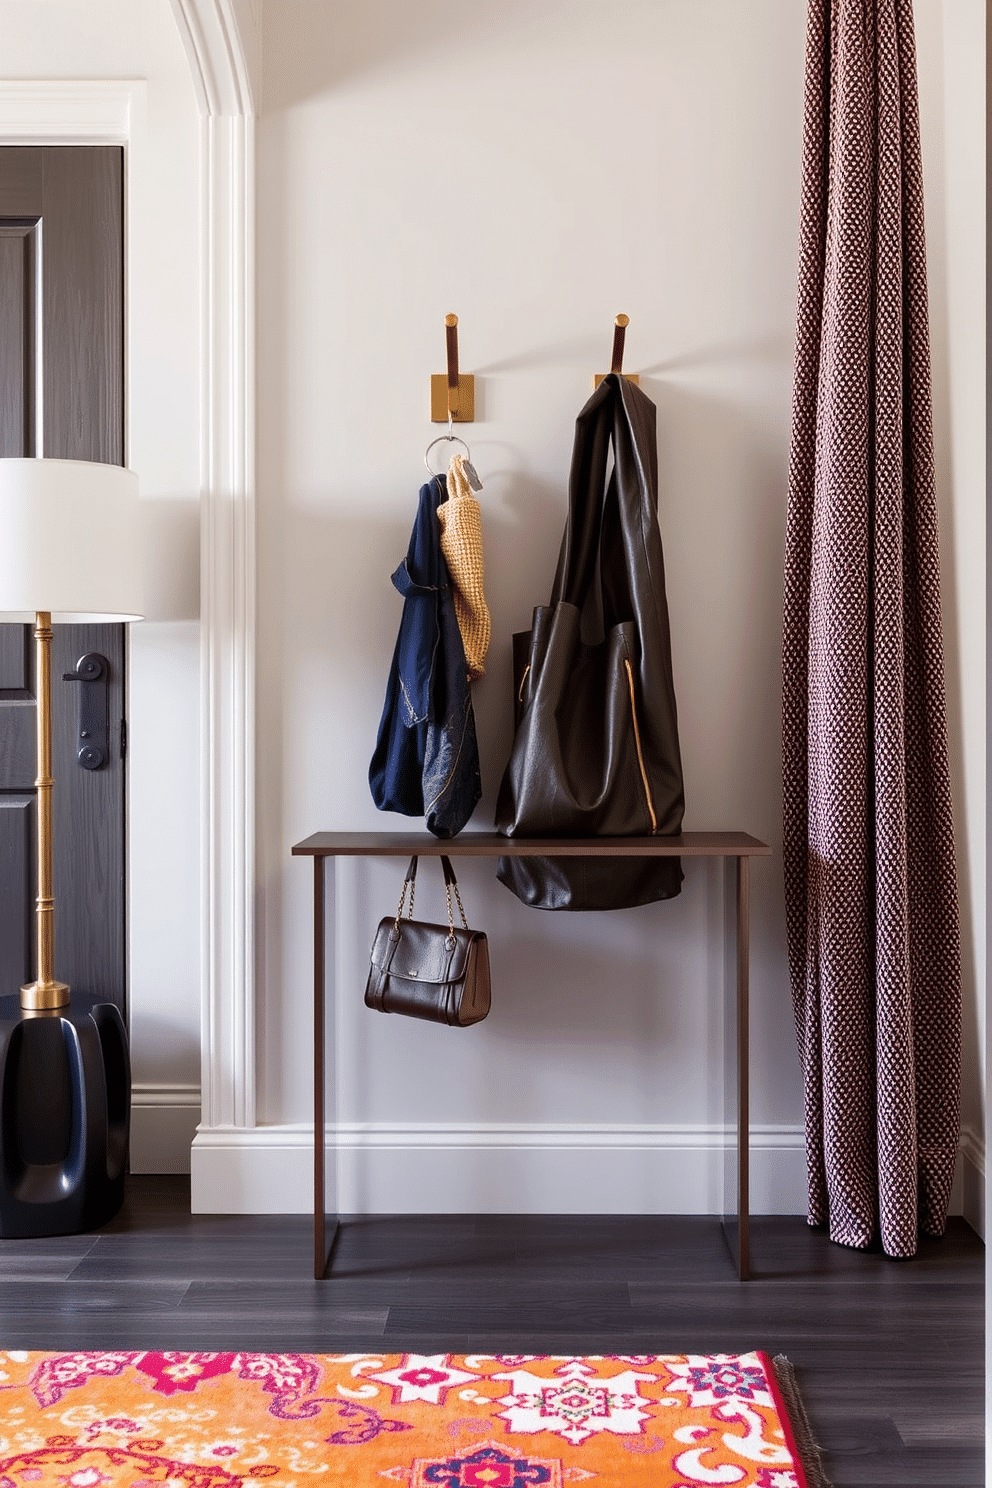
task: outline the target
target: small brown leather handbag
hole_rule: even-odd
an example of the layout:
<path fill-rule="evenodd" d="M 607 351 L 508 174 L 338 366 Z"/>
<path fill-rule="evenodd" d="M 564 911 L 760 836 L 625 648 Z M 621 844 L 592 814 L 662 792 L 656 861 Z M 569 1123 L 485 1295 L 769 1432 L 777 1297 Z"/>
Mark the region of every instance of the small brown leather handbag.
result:
<path fill-rule="evenodd" d="M 447 856 L 441 856 L 447 902 L 448 920 L 447 926 L 416 921 L 412 918 L 418 857 L 414 855 L 406 873 L 395 918 L 385 917 L 379 924 L 371 951 L 371 961 L 364 999 L 368 1008 L 456 1026 L 467 1026 L 486 1018 L 491 1006 L 490 977 L 487 936 L 482 932 L 469 929 L 451 862 Z M 457 902 L 463 926 L 454 926 L 452 891 Z M 404 906 L 409 889 L 409 914 L 404 918 Z"/>

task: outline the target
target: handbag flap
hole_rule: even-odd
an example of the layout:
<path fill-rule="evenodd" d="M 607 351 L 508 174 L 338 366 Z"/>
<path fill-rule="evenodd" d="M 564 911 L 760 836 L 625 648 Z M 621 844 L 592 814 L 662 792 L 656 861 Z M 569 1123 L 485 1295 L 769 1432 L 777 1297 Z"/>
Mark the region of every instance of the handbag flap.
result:
<path fill-rule="evenodd" d="M 464 979 L 472 943 L 481 933 L 456 926 L 452 935 L 448 926 L 401 919 L 399 937 L 395 939 L 394 920 L 386 918 L 380 922 L 371 951 L 371 965 L 389 976 L 428 983 L 456 982 Z"/>

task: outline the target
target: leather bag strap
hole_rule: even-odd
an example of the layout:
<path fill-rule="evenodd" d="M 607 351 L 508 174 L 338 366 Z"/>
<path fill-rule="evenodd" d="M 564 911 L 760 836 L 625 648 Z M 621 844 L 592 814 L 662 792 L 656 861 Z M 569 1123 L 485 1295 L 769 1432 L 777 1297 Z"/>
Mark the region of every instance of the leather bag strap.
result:
<path fill-rule="evenodd" d="M 653 413 L 653 405 L 637 390 L 613 372 L 606 377 L 578 417 L 569 484 L 569 509 L 550 601 L 552 608 L 563 600 L 582 611 L 593 596 L 600 609 L 604 607 L 603 595 L 592 596 L 595 589 L 602 589 L 601 563 L 606 532 L 619 533 L 630 523 L 622 511 L 618 488 L 619 464 L 625 466 L 625 479 L 640 487 L 641 504 L 656 509 L 656 457 L 648 429 L 641 417 L 633 416 L 627 400 L 642 400 Z M 639 536 L 639 520 L 626 536 L 635 543 Z M 620 560 L 625 568 L 629 561 L 620 542 Z M 610 450 L 615 458 L 610 468 Z"/>
<path fill-rule="evenodd" d="M 449 932 L 453 938 L 454 932 L 454 916 L 452 902 L 452 891 L 457 903 L 463 928 L 468 929 L 468 923 L 454 871 L 449 857 L 441 854 L 440 859 L 444 876 Z M 409 889 L 409 903 L 406 916 L 412 920 L 414 915 L 414 900 L 418 861 L 418 856 L 414 855 L 411 859 L 403 883 L 397 912 L 394 922 L 394 938 L 398 937 L 407 897 Z"/>
<path fill-rule="evenodd" d="M 577 422 L 569 482 L 569 509 L 550 601 L 552 607 L 563 601 L 582 609 L 596 576 L 600 529 L 607 490 L 607 471 L 617 401 L 623 410 L 616 377 L 611 373 L 599 386 Z"/>
<path fill-rule="evenodd" d="M 449 930 L 453 936 L 454 930 L 453 911 L 451 900 L 453 891 L 460 912 L 463 928 L 468 929 L 467 919 L 462 902 L 455 874 L 450 860 L 446 855 L 441 855 L 441 863 L 444 875 L 446 897 L 448 914 Z"/>
<path fill-rule="evenodd" d="M 417 874 L 418 858 L 415 854 L 411 859 L 402 885 L 400 898 L 394 925 L 394 931 L 398 934 L 400 920 L 403 916 L 405 900 L 409 888 L 409 899 L 408 918 L 412 919 L 414 912 L 415 883 Z"/>

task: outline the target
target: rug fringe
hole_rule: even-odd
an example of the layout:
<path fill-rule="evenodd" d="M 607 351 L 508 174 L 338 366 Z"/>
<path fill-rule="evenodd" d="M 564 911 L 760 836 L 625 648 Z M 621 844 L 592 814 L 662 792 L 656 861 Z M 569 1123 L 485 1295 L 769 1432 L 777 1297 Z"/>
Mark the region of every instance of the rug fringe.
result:
<path fill-rule="evenodd" d="M 796 1381 L 794 1367 L 785 1355 L 773 1356 L 772 1362 L 779 1390 L 788 1410 L 790 1423 L 796 1444 L 801 1456 L 801 1465 L 809 1488 L 833 1488 L 823 1469 L 822 1450 L 813 1436 L 807 1414 Z"/>

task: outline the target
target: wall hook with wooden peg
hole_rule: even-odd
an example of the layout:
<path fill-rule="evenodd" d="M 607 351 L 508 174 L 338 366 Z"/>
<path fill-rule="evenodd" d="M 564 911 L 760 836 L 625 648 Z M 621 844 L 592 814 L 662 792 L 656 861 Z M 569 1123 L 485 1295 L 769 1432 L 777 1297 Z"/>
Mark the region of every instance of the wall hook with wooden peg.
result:
<path fill-rule="evenodd" d="M 623 373 L 623 362 L 626 330 L 629 323 L 629 317 L 623 313 L 616 315 L 611 362 L 611 373 L 622 375 L 629 381 L 635 385 L 639 385 L 639 375 Z M 606 374 L 595 374 L 594 379 L 594 388 L 599 386 Z"/>
<path fill-rule="evenodd" d="M 447 368 L 446 373 L 431 375 L 431 422 L 469 422 L 474 420 L 475 383 L 474 375 L 460 373 L 458 359 L 457 314 L 448 314 L 445 318 L 445 331 Z"/>

